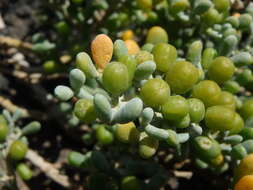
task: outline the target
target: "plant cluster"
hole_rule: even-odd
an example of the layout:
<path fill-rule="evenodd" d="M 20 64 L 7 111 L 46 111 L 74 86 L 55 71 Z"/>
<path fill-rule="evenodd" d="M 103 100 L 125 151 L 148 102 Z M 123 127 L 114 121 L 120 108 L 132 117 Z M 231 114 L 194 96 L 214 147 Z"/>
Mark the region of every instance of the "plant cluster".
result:
<path fill-rule="evenodd" d="M 26 136 L 36 133 L 40 130 L 41 126 L 39 122 L 35 121 L 31 122 L 23 127 L 20 127 L 17 123 L 18 119 L 22 116 L 22 112 L 18 109 L 12 116 L 8 110 L 3 110 L 3 112 L 0 116 L 0 140 L 1 144 L 0 148 L 1 152 L 0 157 L 1 158 L 0 163 L 1 172 L 0 173 L 0 185 L 1 189 L 7 188 L 8 189 L 15 189 L 16 185 L 15 172 L 24 180 L 29 180 L 32 178 L 33 174 L 32 170 L 29 167 L 23 160 L 25 159 L 28 149 L 28 140 Z"/>
<path fill-rule="evenodd" d="M 150 162 L 148 168 L 158 163 L 154 161 L 159 158 L 159 152 L 165 152 L 174 159 L 190 158 L 199 168 L 208 169 L 216 173 L 221 173 L 236 165 L 239 161 L 252 152 L 252 105 L 250 86 L 252 74 L 250 68 L 253 61 L 251 53 L 251 36 L 252 16 L 248 13 L 230 17 L 228 13 L 229 7 L 228 1 L 216 2 L 200 1 L 200 19 L 208 19 L 199 26 L 195 26 L 205 31 L 196 39 L 192 37 L 187 48 L 170 43 L 168 34 L 163 28 L 156 26 L 149 29 L 145 42 L 141 47 L 133 40 L 117 40 L 113 42 L 106 34 L 97 35 L 91 44 L 91 50 L 92 60 L 87 52 L 79 52 L 76 57 L 76 67 L 70 71 L 69 78 L 70 86 L 61 85 L 56 87 L 55 94 L 61 101 L 74 101 L 73 114 L 79 121 L 90 125 L 92 129 L 90 133 L 98 139 L 96 149 L 86 153 L 72 152 L 69 156 L 69 163 L 75 167 L 89 169 L 96 173 L 89 180 L 90 189 L 96 189 L 99 185 L 111 187 L 112 183 L 115 188 L 128 189 L 128 185 L 132 185 L 136 189 L 158 188 L 161 184 L 155 179 L 162 178 L 162 172 L 153 172 L 149 176 L 145 170 L 137 171 L 130 167 L 121 156 L 127 153 L 137 160 L 143 160 L 143 163 Z M 93 183 L 93 177 L 103 178 L 105 183 L 99 184 Z M 179 13 L 188 13 L 180 10 Z M 203 4 L 209 2 L 210 6 Z M 241 36 L 246 36 L 247 41 Z M 246 44 L 242 49 L 241 44 Z"/>
<path fill-rule="evenodd" d="M 206 43 L 208 47 L 216 47 L 217 51 L 224 55 L 229 54 L 238 43 L 243 33 L 250 38 L 244 40 L 246 46 L 250 44 L 252 40 L 250 28 L 252 8 L 249 5 L 247 12 L 241 15 L 237 14 L 237 10 L 234 11 L 230 4 L 229 0 L 216 1 L 206 0 L 196 0 L 192 1 L 186 0 L 146 0 L 126 1 L 122 0 L 118 1 L 113 0 L 93 1 L 79 1 L 77 2 L 69 0 L 60 1 L 56 0 L 48 0 L 43 3 L 41 16 L 42 26 L 48 30 L 48 34 L 36 33 L 33 38 L 33 49 L 42 55 L 41 57 L 44 61 L 44 70 L 48 73 L 60 72 L 68 70 L 66 64 L 71 62 L 77 53 L 84 50 L 88 52 L 89 43 L 97 34 L 102 33 L 109 35 L 112 39 L 116 39 L 120 37 L 124 40 L 135 39 L 139 42 L 144 43 L 147 32 L 147 28 L 155 25 L 159 25 L 168 32 L 170 38 L 170 42 L 177 48 L 180 55 L 185 52 L 193 40 L 200 39 Z"/>

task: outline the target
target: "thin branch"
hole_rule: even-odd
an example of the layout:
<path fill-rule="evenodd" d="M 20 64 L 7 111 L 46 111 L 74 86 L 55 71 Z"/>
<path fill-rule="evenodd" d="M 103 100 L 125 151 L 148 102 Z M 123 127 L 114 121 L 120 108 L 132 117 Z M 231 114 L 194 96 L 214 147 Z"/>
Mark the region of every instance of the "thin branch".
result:
<path fill-rule="evenodd" d="M 1 68 L 0 71 L 2 73 L 10 75 L 16 78 L 21 79 L 23 80 L 28 78 L 28 74 L 26 72 L 18 70 L 12 70 Z"/>
<path fill-rule="evenodd" d="M 29 150 L 26 155 L 26 158 L 32 163 L 40 169 L 44 174 L 57 183 L 66 188 L 69 188 L 71 185 L 68 176 L 61 174 L 60 175 L 60 171 L 57 169 L 56 169 L 54 165 L 50 163 L 45 160 L 44 159 L 44 158 L 39 155 L 34 151 L 33 150 Z"/>
<path fill-rule="evenodd" d="M 124 6 L 125 1 L 120 3 L 117 2 L 119 1 L 112 1 L 110 6 L 109 6 L 108 10 L 104 11 L 100 11 L 99 13 L 100 13 L 99 17 L 96 17 L 95 15 L 96 20 L 93 24 L 91 30 L 91 34 L 93 35 L 97 33 L 98 28 L 99 28 L 104 24 L 106 19 L 114 12 Z"/>
<path fill-rule="evenodd" d="M 6 25 L 1 14 L 0 15 L 0 30 L 4 29 L 6 26 Z"/>
<path fill-rule="evenodd" d="M 247 8 L 250 3 L 251 0 L 244 0 L 244 7 Z"/>
<path fill-rule="evenodd" d="M 42 73 L 37 72 L 31 73 L 24 71 L 20 70 L 16 70 L 2 69 L 1 67 L 0 72 L 3 73 L 10 75 L 14 77 L 22 80 L 29 81 L 33 84 L 36 84 L 41 82 L 42 81 L 49 80 L 53 80 L 63 78 L 67 78 L 67 74 L 65 73 L 54 73 L 56 74 L 45 75 Z"/>
<path fill-rule="evenodd" d="M 29 113 L 28 110 L 27 110 L 24 108 L 19 107 L 17 106 L 8 99 L 3 97 L 4 96 L 0 96 L 0 105 L 9 111 L 13 113 L 18 109 L 22 111 L 23 115 L 23 117 L 29 117 Z"/>
<path fill-rule="evenodd" d="M 63 164 L 67 163 L 67 158 L 68 154 L 72 151 L 69 149 L 62 149 L 60 152 L 60 153 L 57 160 L 54 164 L 54 165 L 57 169 L 62 167 L 63 165 Z"/>
<path fill-rule="evenodd" d="M 18 189 L 21 190 L 30 190 L 30 189 L 27 185 L 16 172 L 15 176 L 16 174 L 16 178 Z"/>
<path fill-rule="evenodd" d="M 188 179 L 188 180 L 192 178 L 193 173 L 189 171 L 179 171 L 175 170 L 174 173 L 175 176 L 179 178 L 183 178 Z"/>
<path fill-rule="evenodd" d="M 32 48 L 32 44 L 30 43 L 21 41 L 21 40 L 6 36 L 0 36 L 0 44 L 10 46 L 8 47 L 13 47 L 18 48 L 31 50 Z"/>
<path fill-rule="evenodd" d="M 0 96 L 0 106 L 1 106 L 6 109 L 12 113 L 13 113 L 18 109 L 22 111 L 22 116 L 23 118 L 27 118 L 29 117 L 34 118 L 39 120 L 47 118 L 45 117 L 47 116 L 43 113 L 38 111 L 33 110 L 29 110 L 29 111 L 26 109 L 22 107 L 16 105 L 10 100 L 2 96 Z"/>
<path fill-rule="evenodd" d="M 178 163 L 175 163 L 174 168 L 176 169 L 180 169 L 185 166 L 185 165 L 190 163 L 191 161 L 188 159 L 187 159 L 183 161 Z"/>

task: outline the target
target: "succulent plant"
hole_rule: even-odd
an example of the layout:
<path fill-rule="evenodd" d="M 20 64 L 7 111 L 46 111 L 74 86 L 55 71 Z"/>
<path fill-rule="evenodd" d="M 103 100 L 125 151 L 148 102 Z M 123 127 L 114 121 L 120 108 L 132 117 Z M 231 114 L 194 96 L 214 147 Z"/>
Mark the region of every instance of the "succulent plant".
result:
<path fill-rule="evenodd" d="M 0 129 L 1 142 L 0 146 L 1 152 L 0 156 L 1 158 L 1 173 L 0 177 L 1 183 L 1 188 L 5 188 L 16 189 L 16 183 L 15 170 L 23 180 L 27 180 L 31 179 L 33 175 L 32 171 L 27 164 L 23 163 L 25 157 L 28 150 L 28 140 L 26 136 L 36 133 L 40 130 L 41 126 L 39 122 L 33 121 L 29 123 L 23 127 L 18 126 L 16 123 L 19 118 L 22 117 L 22 113 L 20 110 L 16 110 L 12 116 L 8 110 L 4 110 L 0 116 Z"/>
<path fill-rule="evenodd" d="M 70 165 L 81 168 L 97 168 L 100 172 L 121 177 L 125 176 L 107 160 L 111 153 L 104 152 L 104 146 L 113 147 L 119 147 L 118 151 L 136 152 L 142 161 L 157 157 L 156 153 L 169 148 L 174 157 L 185 156 L 193 160 L 199 168 L 207 168 L 216 173 L 221 173 L 229 169 L 229 166 L 253 152 L 251 148 L 251 137 L 249 120 L 253 115 L 250 111 L 250 99 L 245 96 L 241 88 L 249 89 L 245 84 L 250 82 L 251 73 L 242 75 L 247 66 L 251 64 L 251 57 L 249 49 L 240 50 L 238 44 L 241 39 L 237 31 L 245 32 L 248 31 L 234 26 L 229 22 L 232 18 L 224 14 L 229 8 L 224 0 L 224 7 L 213 1 L 214 5 L 211 9 L 212 1 L 196 1 L 195 11 L 202 14 L 199 19 L 207 19 L 203 32 L 198 39 L 193 38 L 187 48 L 180 46 L 173 46 L 174 42 L 170 43 L 168 35 L 162 27 L 153 27 L 148 31 L 146 43 L 140 46 L 134 41 L 125 41 L 118 39 L 113 44 L 110 39 L 100 43 L 98 50 L 94 44 L 101 35 L 97 36 L 92 42 L 91 51 L 96 67 L 92 60 L 86 52 L 79 52 L 76 57 L 76 68 L 70 71 L 70 86 L 58 86 L 55 90 L 56 96 L 61 100 L 74 102 L 74 115 L 82 122 L 89 124 L 96 133 L 99 148 L 85 154 L 76 152 L 70 153 Z M 177 17 L 182 13 L 187 14 L 187 7 L 179 10 Z M 179 6 L 176 0 L 171 6 Z M 80 63 L 87 63 L 84 67 L 80 67 Z M 244 84 L 241 78 L 247 78 Z M 141 188 L 133 182 L 137 189 Z M 97 64 L 97 62 L 103 62 L 103 65 Z M 93 75 L 87 74 L 92 70 Z M 215 32 L 216 36 L 212 36 Z M 210 36 L 211 40 L 207 40 Z"/>

